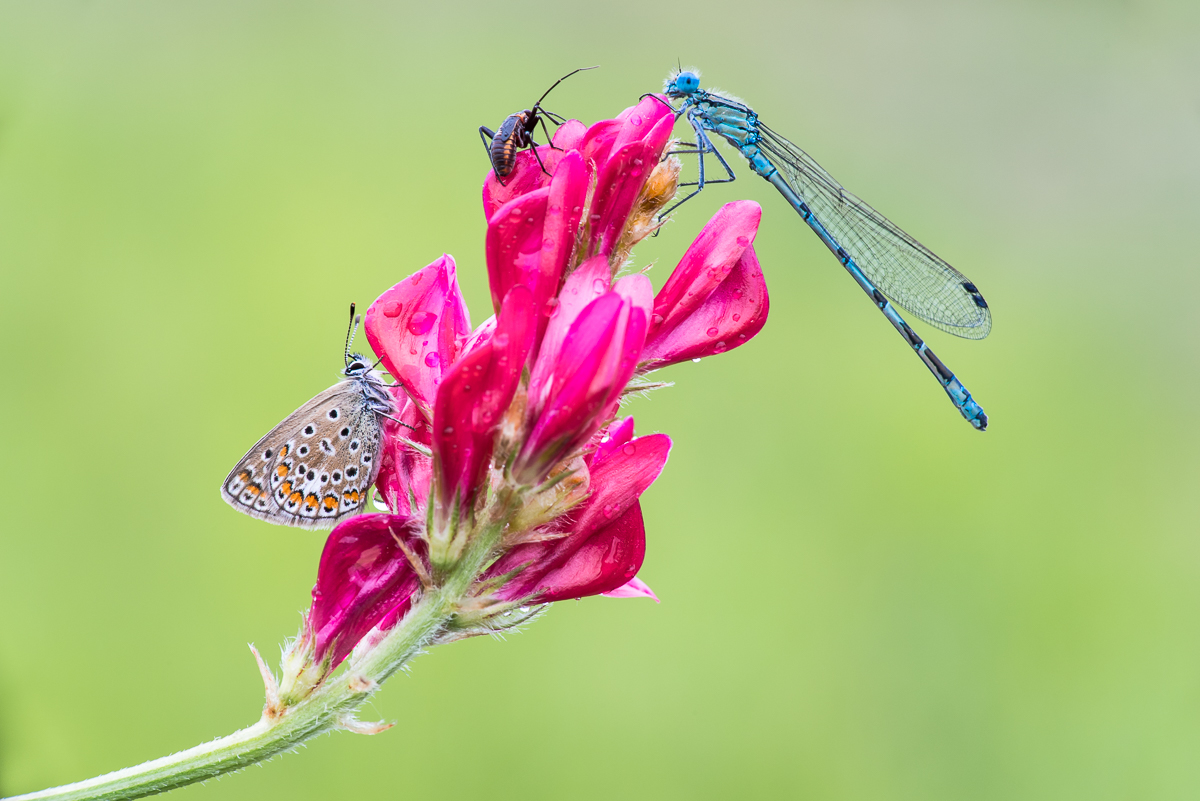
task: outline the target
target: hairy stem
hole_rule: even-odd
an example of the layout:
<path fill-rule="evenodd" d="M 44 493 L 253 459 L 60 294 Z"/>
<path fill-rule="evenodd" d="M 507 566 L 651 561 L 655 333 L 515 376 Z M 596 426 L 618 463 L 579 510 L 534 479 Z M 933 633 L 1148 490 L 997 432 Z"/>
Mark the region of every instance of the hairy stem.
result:
<path fill-rule="evenodd" d="M 141 798 L 236 771 L 285 752 L 315 736 L 336 729 L 377 689 L 378 685 L 413 658 L 445 627 L 484 566 L 504 524 L 496 522 L 479 531 L 466 555 L 440 586 L 426 592 L 399 624 L 362 658 L 352 658 L 348 667 L 326 681 L 309 696 L 275 719 L 264 717 L 251 726 L 214 741 L 172 755 L 87 780 L 6 799 L 12 801 L 39 799 L 71 800 L 98 799 L 111 800 Z"/>

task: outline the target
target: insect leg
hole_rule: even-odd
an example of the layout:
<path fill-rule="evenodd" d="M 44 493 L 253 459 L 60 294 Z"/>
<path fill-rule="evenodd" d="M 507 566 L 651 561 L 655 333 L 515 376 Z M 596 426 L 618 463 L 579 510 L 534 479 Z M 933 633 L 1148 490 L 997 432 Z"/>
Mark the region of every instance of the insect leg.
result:
<path fill-rule="evenodd" d="M 549 145 L 552 149 L 561 151 L 563 149 L 554 145 L 552 137 L 546 125 L 545 116 L 538 118 L 541 124 Z M 542 114 L 548 116 L 547 111 Z"/>
<path fill-rule="evenodd" d="M 538 147 L 537 143 L 530 138 L 529 142 L 530 144 L 530 148 L 544 174 L 552 177 L 552 175 L 546 168 L 542 161 L 537 149 Z"/>

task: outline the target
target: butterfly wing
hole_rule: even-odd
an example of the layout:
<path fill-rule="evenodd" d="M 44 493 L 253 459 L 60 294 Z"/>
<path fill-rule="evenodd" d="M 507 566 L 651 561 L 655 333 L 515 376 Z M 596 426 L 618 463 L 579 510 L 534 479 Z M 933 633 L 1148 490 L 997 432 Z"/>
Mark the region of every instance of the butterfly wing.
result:
<path fill-rule="evenodd" d="M 336 384 L 296 410 L 256 443 L 226 478 L 221 490 L 223 499 L 237 510 L 270 523 L 315 529 L 332 527 L 343 518 L 360 512 L 366 504 L 370 488 L 378 474 L 381 431 L 378 414 L 369 407 L 360 384 L 365 379 L 352 379 Z"/>

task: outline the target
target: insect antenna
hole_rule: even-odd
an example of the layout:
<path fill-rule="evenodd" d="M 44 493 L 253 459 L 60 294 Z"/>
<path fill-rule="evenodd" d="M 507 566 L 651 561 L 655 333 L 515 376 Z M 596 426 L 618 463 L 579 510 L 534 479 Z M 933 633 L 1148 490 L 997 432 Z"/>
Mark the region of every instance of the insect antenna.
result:
<path fill-rule="evenodd" d="M 350 303 L 350 322 L 348 328 L 344 353 L 345 362 L 348 367 L 350 361 L 350 349 L 359 324 L 361 321 L 361 316 L 355 316 L 356 303 Z"/>
<path fill-rule="evenodd" d="M 569 73 L 561 78 L 552 85 L 533 106 L 533 109 L 539 109 L 541 103 L 550 93 L 554 89 L 563 81 L 579 72 L 598 68 L 601 65 L 593 65 L 595 66 L 584 68 L 579 68 Z"/>

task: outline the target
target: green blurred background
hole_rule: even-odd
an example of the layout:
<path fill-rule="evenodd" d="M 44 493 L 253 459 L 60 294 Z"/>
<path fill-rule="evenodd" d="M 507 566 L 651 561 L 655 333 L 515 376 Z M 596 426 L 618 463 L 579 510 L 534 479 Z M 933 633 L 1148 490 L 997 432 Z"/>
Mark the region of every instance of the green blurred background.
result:
<path fill-rule="evenodd" d="M 378 738 L 338 734 L 246 774 L 178 792 L 179 798 L 420 798 L 1193 799 L 1200 795 L 1200 583 L 1196 237 L 1200 208 L 1200 7 L 1191 2 L 593 3 L 29 2 L 0 2 L 0 413 L 5 421 L 0 480 L 15 496 L 0 530 L 0 794 L 28 791 L 126 766 L 227 733 L 257 719 L 262 692 L 246 642 L 273 657 L 306 605 L 323 536 L 269 526 L 232 512 L 217 495 L 226 470 L 270 425 L 336 378 L 346 303 L 363 303 L 445 251 L 454 254 L 477 323 L 487 315 L 479 187 L 487 165 L 475 130 L 529 104 L 556 78 L 576 66 L 604 65 L 559 87 L 547 107 L 588 121 L 612 115 L 660 83 L 677 58 L 704 68 L 705 82 L 739 94 L 851 188 L 965 271 L 996 311 L 993 336 L 974 344 L 916 326 L 987 408 L 992 430 L 974 433 L 892 331 L 770 186 L 735 161 L 741 179 L 688 203 L 665 234 L 637 251 L 659 284 L 703 222 L 723 201 L 752 196 L 765 206 L 758 248 L 773 293 L 771 323 L 743 350 L 669 370 L 677 386 L 631 406 L 641 432 L 668 431 L 677 443 L 666 473 L 644 499 L 650 542 L 643 575 L 664 602 L 597 600 L 560 604 L 524 634 L 439 647 L 390 682 L 363 715 L 399 722 Z"/>

